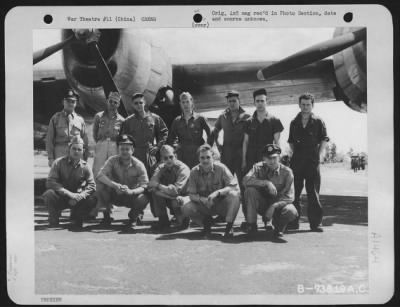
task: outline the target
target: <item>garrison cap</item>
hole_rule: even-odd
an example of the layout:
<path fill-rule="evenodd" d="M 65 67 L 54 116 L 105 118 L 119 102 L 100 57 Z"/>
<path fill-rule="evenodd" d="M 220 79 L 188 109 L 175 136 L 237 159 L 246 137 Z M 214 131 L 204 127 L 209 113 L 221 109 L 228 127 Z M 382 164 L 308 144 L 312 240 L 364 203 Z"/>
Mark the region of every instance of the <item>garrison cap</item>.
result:
<path fill-rule="evenodd" d="M 135 148 L 135 142 L 134 138 L 130 135 L 126 134 L 121 134 L 123 135 L 118 136 L 117 140 L 117 144 L 119 145 L 124 144 L 130 144 L 134 146 Z"/>
<path fill-rule="evenodd" d="M 265 156 L 271 157 L 272 156 L 281 154 L 281 150 L 279 146 L 275 144 L 268 144 L 266 145 L 265 145 L 262 151 L 262 154 Z"/>
<path fill-rule="evenodd" d="M 78 135 L 77 136 L 73 136 L 70 141 L 68 145 L 70 146 L 74 144 L 82 144 L 82 145 L 84 144 L 84 140 Z"/>
<path fill-rule="evenodd" d="M 144 97 L 144 94 L 142 93 L 137 92 L 135 93 L 131 96 L 132 101 L 133 100 L 136 98 L 140 97 Z"/>
<path fill-rule="evenodd" d="M 75 93 L 72 89 L 68 89 L 65 94 L 64 98 L 67 99 L 75 100 L 79 100 L 79 98 L 78 94 Z"/>
<path fill-rule="evenodd" d="M 227 98 L 232 97 L 239 97 L 239 92 L 235 90 L 229 90 L 226 95 L 225 97 Z"/>
<path fill-rule="evenodd" d="M 108 99 L 111 100 L 119 102 L 121 100 L 121 96 L 119 92 L 117 92 L 113 91 L 109 93 Z"/>
<path fill-rule="evenodd" d="M 255 90 L 253 93 L 253 98 L 254 98 L 259 95 L 266 95 L 267 97 L 267 91 L 263 88 L 262 88 Z"/>

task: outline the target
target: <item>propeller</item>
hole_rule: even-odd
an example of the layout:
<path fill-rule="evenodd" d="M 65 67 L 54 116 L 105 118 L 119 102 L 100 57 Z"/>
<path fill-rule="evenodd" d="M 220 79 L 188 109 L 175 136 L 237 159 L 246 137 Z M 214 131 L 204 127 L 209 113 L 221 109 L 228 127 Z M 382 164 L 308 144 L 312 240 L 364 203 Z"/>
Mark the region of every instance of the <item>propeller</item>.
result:
<path fill-rule="evenodd" d="M 66 46 L 70 43 L 75 39 L 75 35 L 72 35 L 66 39 L 65 40 L 46 48 L 42 49 L 33 53 L 33 63 L 34 65 L 39 62 L 58 51 Z"/>
<path fill-rule="evenodd" d="M 96 68 L 98 72 L 100 81 L 101 81 L 104 91 L 106 98 L 108 98 L 110 92 L 119 92 L 119 91 L 114 81 L 110 71 L 98 46 L 97 41 L 98 38 L 94 38 L 94 39 L 88 42 L 88 47 L 92 55 L 95 59 L 96 63 Z M 121 115 L 125 117 L 129 115 L 128 114 L 125 108 L 122 98 L 118 110 Z"/>
<path fill-rule="evenodd" d="M 257 73 L 257 78 L 260 80 L 265 80 L 277 75 L 288 72 L 311 63 L 321 60 L 366 39 L 366 29 L 364 28 L 359 30 L 345 34 L 307 48 L 271 65 L 261 69 Z"/>
<path fill-rule="evenodd" d="M 119 92 L 119 91 L 113 79 L 110 71 L 99 48 L 97 43 L 99 39 L 101 34 L 98 29 L 73 29 L 74 35 L 72 35 L 63 41 L 51 46 L 33 53 L 33 64 L 37 63 L 58 51 L 62 49 L 75 40 L 81 41 L 86 43 L 96 62 L 96 68 L 98 72 L 100 80 L 102 84 L 106 98 L 108 98 L 110 92 Z M 122 99 L 118 110 L 122 116 L 126 117 L 128 114 L 123 103 Z"/>

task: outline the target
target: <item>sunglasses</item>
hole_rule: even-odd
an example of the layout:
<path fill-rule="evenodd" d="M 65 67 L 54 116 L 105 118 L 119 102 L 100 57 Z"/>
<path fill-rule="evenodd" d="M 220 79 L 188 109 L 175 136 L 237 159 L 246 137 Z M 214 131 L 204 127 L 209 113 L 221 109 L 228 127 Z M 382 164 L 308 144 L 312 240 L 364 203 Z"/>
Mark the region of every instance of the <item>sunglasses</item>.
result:
<path fill-rule="evenodd" d="M 203 160 L 210 160 L 211 158 L 211 156 L 200 156 L 200 159 Z"/>
<path fill-rule="evenodd" d="M 164 156 L 163 159 L 165 161 L 169 160 L 170 158 L 170 160 L 174 159 L 174 155 L 169 155 L 171 156 Z"/>
<path fill-rule="evenodd" d="M 144 102 L 140 101 L 132 103 L 135 105 L 144 104 Z"/>

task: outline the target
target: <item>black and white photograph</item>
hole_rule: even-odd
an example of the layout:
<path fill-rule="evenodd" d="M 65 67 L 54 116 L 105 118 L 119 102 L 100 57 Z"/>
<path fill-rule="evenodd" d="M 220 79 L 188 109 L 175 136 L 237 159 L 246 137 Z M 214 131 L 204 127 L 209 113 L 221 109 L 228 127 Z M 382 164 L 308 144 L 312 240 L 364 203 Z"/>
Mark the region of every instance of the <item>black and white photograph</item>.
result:
<path fill-rule="evenodd" d="M 214 29 L 200 32 L 195 29 L 90 29 L 38 30 L 33 32 L 34 51 L 35 197 L 35 290 L 41 294 L 284 294 L 319 291 L 349 291 L 368 292 L 368 257 L 367 253 L 368 199 L 367 101 L 365 28 Z M 54 43 L 60 44 L 58 53 L 47 56 Z"/>
<path fill-rule="evenodd" d="M 32 193 L 21 194 L 32 209 L 23 211 L 15 200 L 7 216 L 8 235 L 14 240 L 8 252 L 8 274 L 14 296 L 19 296 L 15 282 L 28 272 L 25 291 L 39 299 L 39 303 L 79 303 L 83 302 L 135 304 L 216 304 L 271 303 L 275 297 L 282 303 L 303 303 L 364 302 L 377 291 L 376 269 L 387 259 L 387 229 L 381 228 L 391 209 L 386 193 L 393 187 L 386 180 L 378 182 L 376 152 L 382 150 L 382 158 L 392 150 L 385 134 L 389 122 L 385 122 L 389 94 L 378 111 L 376 98 L 387 89 L 370 82 L 371 68 L 387 59 L 371 58 L 379 41 L 375 28 L 345 21 L 335 23 L 271 25 L 207 27 L 220 18 L 238 18 L 235 10 L 195 10 L 189 27 L 171 22 L 149 26 L 107 26 L 104 20 L 82 27 L 83 20 L 75 21 L 72 13 L 65 15 L 71 27 L 31 27 L 31 48 L 23 51 L 33 59 L 29 68 L 30 86 L 23 90 L 31 104 L 25 104 L 31 118 L 24 121 L 32 133 L 24 146 L 25 165 L 30 165 L 20 182 L 30 182 Z M 31 231 L 15 231 L 19 214 L 32 222 Z M 376 71 L 373 81 L 379 76 L 384 80 L 386 71 Z M 18 196 L 8 194 L 8 208 Z M 17 185 L 18 181 L 11 173 L 10 185 Z M 384 200 L 380 217 L 378 198 Z M 22 61 L 14 70 L 27 69 Z M 296 11 L 296 15 L 306 15 L 306 9 Z M 7 123 L 7 135 L 15 125 Z M 141 22 L 151 22 L 150 17 L 142 17 Z M 264 10 L 256 14 L 268 15 L 271 11 Z M 29 260 L 24 259 L 24 243 Z M 52 22 L 49 14 L 42 20 Z M 18 139 L 23 131 L 15 130 Z M 324 301 L 325 296 L 338 300 Z M 15 252 L 16 241 L 21 249 Z"/>

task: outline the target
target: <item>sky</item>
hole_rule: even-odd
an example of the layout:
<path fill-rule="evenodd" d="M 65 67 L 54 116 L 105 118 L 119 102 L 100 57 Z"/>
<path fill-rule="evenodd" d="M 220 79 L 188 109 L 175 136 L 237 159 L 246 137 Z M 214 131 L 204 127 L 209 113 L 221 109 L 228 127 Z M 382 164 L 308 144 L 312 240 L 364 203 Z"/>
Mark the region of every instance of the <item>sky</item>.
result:
<path fill-rule="evenodd" d="M 334 28 L 250 28 L 228 29 L 224 28 L 218 29 L 195 29 L 189 28 L 175 29 L 156 29 L 146 30 L 156 43 L 162 46 L 173 64 L 242 61 L 276 61 L 315 44 L 329 39 L 333 37 Z M 367 151 L 367 115 L 356 112 L 347 107 L 343 102 L 337 101 L 315 104 L 314 112 L 325 120 L 331 141 L 336 143 L 338 151 L 347 152 L 350 147 L 357 151 Z M 269 107 L 270 112 L 280 118 L 285 128 L 282 134 L 281 140 L 286 143 L 289 124 L 299 110 L 297 104 L 287 106 L 273 106 Z M 60 41 L 61 36 L 59 30 L 46 30 L 33 30 L 33 52 Z M 35 69 L 46 69 L 56 66 L 61 66 L 61 54 L 60 52 L 35 65 Z M 219 112 L 207 112 L 208 116 L 216 117 Z M 252 107 L 248 110 L 252 113 Z"/>

